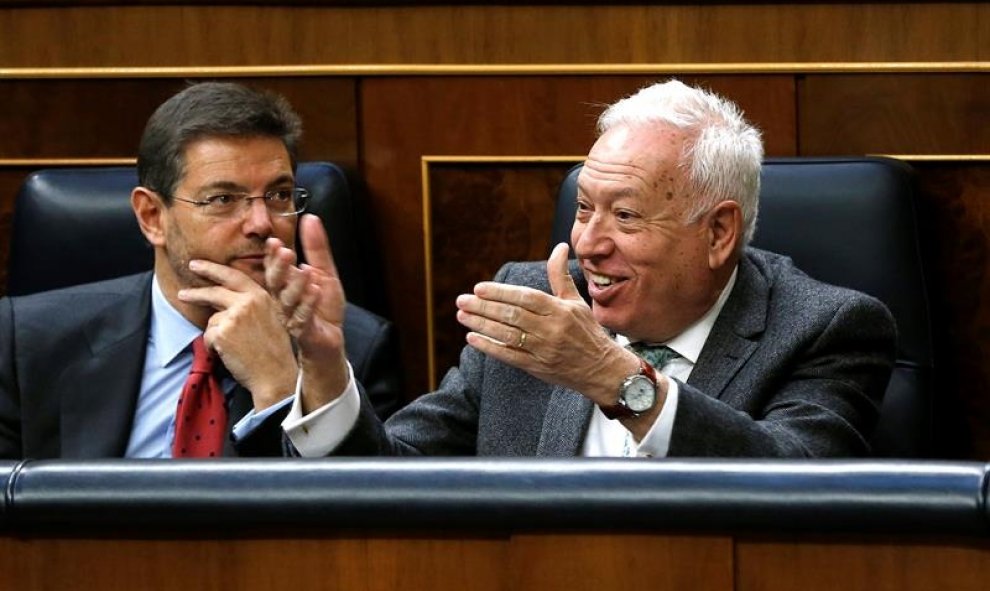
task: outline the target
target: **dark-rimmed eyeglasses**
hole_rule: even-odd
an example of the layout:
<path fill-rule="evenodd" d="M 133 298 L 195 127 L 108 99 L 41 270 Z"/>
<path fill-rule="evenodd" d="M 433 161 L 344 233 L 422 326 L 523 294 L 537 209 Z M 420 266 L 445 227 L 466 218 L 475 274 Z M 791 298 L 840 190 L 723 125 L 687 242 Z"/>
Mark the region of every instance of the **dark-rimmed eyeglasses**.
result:
<path fill-rule="evenodd" d="M 290 189 L 278 189 L 269 191 L 260 196 L 251 196 L 247 193 L 225 192 L 217 193 L 200 200 L 187 199 L 173 196 L 174 200 L 195 205 L 199 211 L 208 216 L 220 218 L 236 217 L 245 213 L 249 210 L 252 200 L 263 199 L 266 207 L 271 215 L 281 217 L 295 216 L 304 212 L 308 203 L 310 195 L 305 188 L 297 187 Z"/>

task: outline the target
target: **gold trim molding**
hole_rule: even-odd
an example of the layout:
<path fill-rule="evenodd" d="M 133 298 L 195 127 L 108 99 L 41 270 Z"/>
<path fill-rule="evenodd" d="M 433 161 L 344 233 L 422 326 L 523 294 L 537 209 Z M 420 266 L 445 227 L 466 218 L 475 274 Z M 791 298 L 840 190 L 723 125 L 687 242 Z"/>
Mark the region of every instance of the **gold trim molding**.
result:
<path fill-rule="evenodd" d="M 876 155 L 909 162 L 959 162 L 963 163 L 970 162 L 990 162 L 990 154 L 886 154 L 882 155 Z"/>
<path fill-rule="evenodd" d="M 75 166 L 81 167 L 98 166 L 129 166 L 136 165 L 136 158 L 132 157 L 121 157 L 117 158 L 39 158 L 17 159 L 0 159 L 0 168 L 29 167 L 47 167 L 64 166 L 68 167 Z"/>
<path fill-rule="evenodd" d="M 977 73 L 990 72 L 990 62 L 983 61 L 963 62 L 802 62 L 704 63 L 580 64 L 323 64 L 301 65 L 222 66 L 30 68 L 0 68 L 0 79 L 133 78 L 210 77 L 297 77 L 320 76 L 501 75 L 590 75 L 613 74 L 725 74 L 877 73 Z"/>

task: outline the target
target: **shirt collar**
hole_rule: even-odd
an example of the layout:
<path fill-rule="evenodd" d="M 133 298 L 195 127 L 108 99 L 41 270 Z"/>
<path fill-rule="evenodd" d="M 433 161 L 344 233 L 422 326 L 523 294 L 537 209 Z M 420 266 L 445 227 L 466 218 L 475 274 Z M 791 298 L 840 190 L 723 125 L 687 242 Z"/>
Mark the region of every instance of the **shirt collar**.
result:
<path fill-rule="evenodd" d="M 699 319 L 679 334 L 665 343 L 662 343 L 695 365 L 718 316 L 733 288 L 737 277 L 738 269 L 737 265 L 713 306 Z M 624 346 L 628 344 L 630 340 L 622 335 L 617 335 L 617 341 Z"/>
<path fill-rule="evenodd" d="M 192 341 L 202 333 L 201 329 L 193 324 L 180 313 L 165 297 L 155 275 L 152 282 L 151 315 L 151 328 L 150 337 L 155 345 L 156 357 L 156 362 L 159 367 L 165 367 L 171 363 L 188 348 Z"/>

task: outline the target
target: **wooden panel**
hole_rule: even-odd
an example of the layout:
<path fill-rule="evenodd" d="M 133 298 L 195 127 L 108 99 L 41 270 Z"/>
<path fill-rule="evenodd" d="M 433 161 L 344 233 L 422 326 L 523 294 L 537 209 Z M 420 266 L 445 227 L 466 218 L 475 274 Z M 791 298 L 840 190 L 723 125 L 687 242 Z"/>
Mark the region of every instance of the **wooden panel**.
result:
<path fill-rule="evenodd" d="M 137 66 L 304 64 L 680 63 L 743 62 L 862 62 L 975 61 L 986 58 L 986 8 L 977 3 L 701 3 L 697 5 L 510 6 L 328 7 L 244 6 L 115 6 L 111 7 L 15 8 L 0 11 L 0 53 L 6 67 Z"/>
<path fill-rule="evenodd" d="M 474 284 L 491 278 L 502 264 L 508 261 L 541 260 L 547 257 L 557 188 L 572 163 L 436 163 L 429 166 L 429 208 L 431 220 L 432 316 L 434 339 L 435 378 L 457 363 L 459 353 L 465 343 L 466 330 L 456 319 L 455 297 L 471 291 Z"/>
<path fill-rule="evenodd" d="M 510 547 L 511 555 L 508 589 L 583 591 L 648 589 L 652 591 L 733 591 L 733 545 L 730 537 L 596 534 L 572 535 L 518 535 L 513 537 Z"/>
<path fill-rule="evenodd" d="M 383 590 L 460 589 L 504 590 L 506 539 L 421 537 L 378 538 L 366 536 L 355 538 L 307 539 L 188 539 L 184 540 L 120 539 L 13 539 L 0 536 L 0 565 L 4 588 L 26 591 L 71 588 L 81 591 L 114 589 L 171 590 L 338 589 Z"/>
<path fill-rule="evenodd" d="M 5 107 L 0 117 L 0 159 L 23 158 L 70 158 L 135 157 L 139 140 L 147 119 L 159 104 L 186 86 L 186 79 L 53 79 L 49 80 L 0 80 L 0 101 Z M 348 78 L 271 78 L 267 79 L 233 79 L 252 86 L 271 89 L 284 95 L 302 117 L 304 124 L 303 159 L 329 159 L 354 169 L 357 160 L 355 80 Z"/>
<path fill-rule="evenodd" d="M 646 580 L 652 590 L 694 589 L 728 591 L 732 590 L 732 539 L 723 537 L 601 533 L 597 534 L 529 534 L 506 537 L 448 536 L 371 536 L 280 539 L 106 539 L 0 538 L 0 572 L 4 572 L 4 584 L 22 591 L 63 588 L 68 580 L 77 590 L 128 589 L 156 590 L 177 589 L 278 589 L 447 590 L 569 591 L 634 588 Z"/>
<path fill-rule="evenodd" d="M 837 542 L 791 539 L 782 536 L 770 541 L 736 540 L 736 590 L 741 591 L 768 591 L 800 589 L 804 591 L 902 591 L 944 589 L 956 591 L 984 591 L 990 578 L 990 545 L 984 540 L 958 540 L 954 541 L 889 539 L 875 540 L 849 540 Z"/>
<path fill-rule="evenodd" d="M 990 161 L 965 163 L 911 162 L 918 171 L 920 196 L 922 201 L 922 228 L 927 237 L 926 246 L 933 263 L 930 271 L 931 299 L 936 337 L 936 438 L 945 456 L 990 460 L 990 322 L 990 309 L 985 304 L 990 298 L 990 185 Z"/>
<path fill-rule="evenodd" d="M 800 152 L 804 155 L 888 154 L 990 154 L 990 127 L 986 124 L 990 106 L 990 77 L 986 74 L 901 74 L 897 75 L 809 75 L 800 82 Z"/>
<path fill-rule="evenodd" d="M 0 537 L 0 568 L 6 588 L 28 591 L 66 588 L 85 590 L 120 589 L 254 590 L 279 588 L 389 590 L 483 590 L 555 591 L 655 589 L 659 591 L 684 589 L 756 591 L 794 590 L 899 591 L 942 589 L 983 591 L 990 576 L 990 543 L 983 539 L 956 540 L 852 537 L 835 541 L 784 535 L 756 539 L 693 535 L 573 533 L 569 534 L 524 534 L 508 537 L 398 535 L 394 537 L 365 535 L 261 539 L 76 539 Z"/>
<path fill-rule="evenodd" d="M 367 79 L 361 83 L 360 99 L 363 176 L 369 187 L 385 265 L 385 281 L 391 315 L 400 327 L 403 361 L 409 375 L 407 384 L 411 397 L 425 392 L 428 385 L 426 351 L 424 256 L 420 158 L 425 155 L 483 156 L 487 155 L 520 156 L 579 155 L 587 152 L 594 140 L 594 125 L 601 107 L 657 79 L 639 76 L 563 77 L 406 77 Z M 683 78 L 686 82 L 704 84 L 740 103 L 750 118 L 763 130 L 769 156 L 795 154 L 795 109 L 793 79 L 789 76 L 714 76 Z M 440 376 L 447 369 L 438 366 Z"/>

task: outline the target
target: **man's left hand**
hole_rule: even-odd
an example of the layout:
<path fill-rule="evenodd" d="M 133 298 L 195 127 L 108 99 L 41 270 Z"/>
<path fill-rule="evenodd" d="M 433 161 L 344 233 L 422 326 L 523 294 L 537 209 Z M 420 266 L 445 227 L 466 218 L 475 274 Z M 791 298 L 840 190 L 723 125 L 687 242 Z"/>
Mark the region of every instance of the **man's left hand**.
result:
<path fill-rule="evenodd" d="M 554 250 L 547 263 L 552 295 L 532 288 L 489 282 L 477 283 L 473 293 L 458 296 L 457 320 L 471 331 L 466 342 L 480 351 L 507 364 L 517 367 L 544 381 L 574 389 L 599 404 L 607 405 L 615 403 L 618 386 L 625 377 L 637 371 L 639 364 L 635 355 L 618 345 L 594 319 L 591 308 L 581 297 L 568 271 L 568 245 L 560 244 Z"/>

